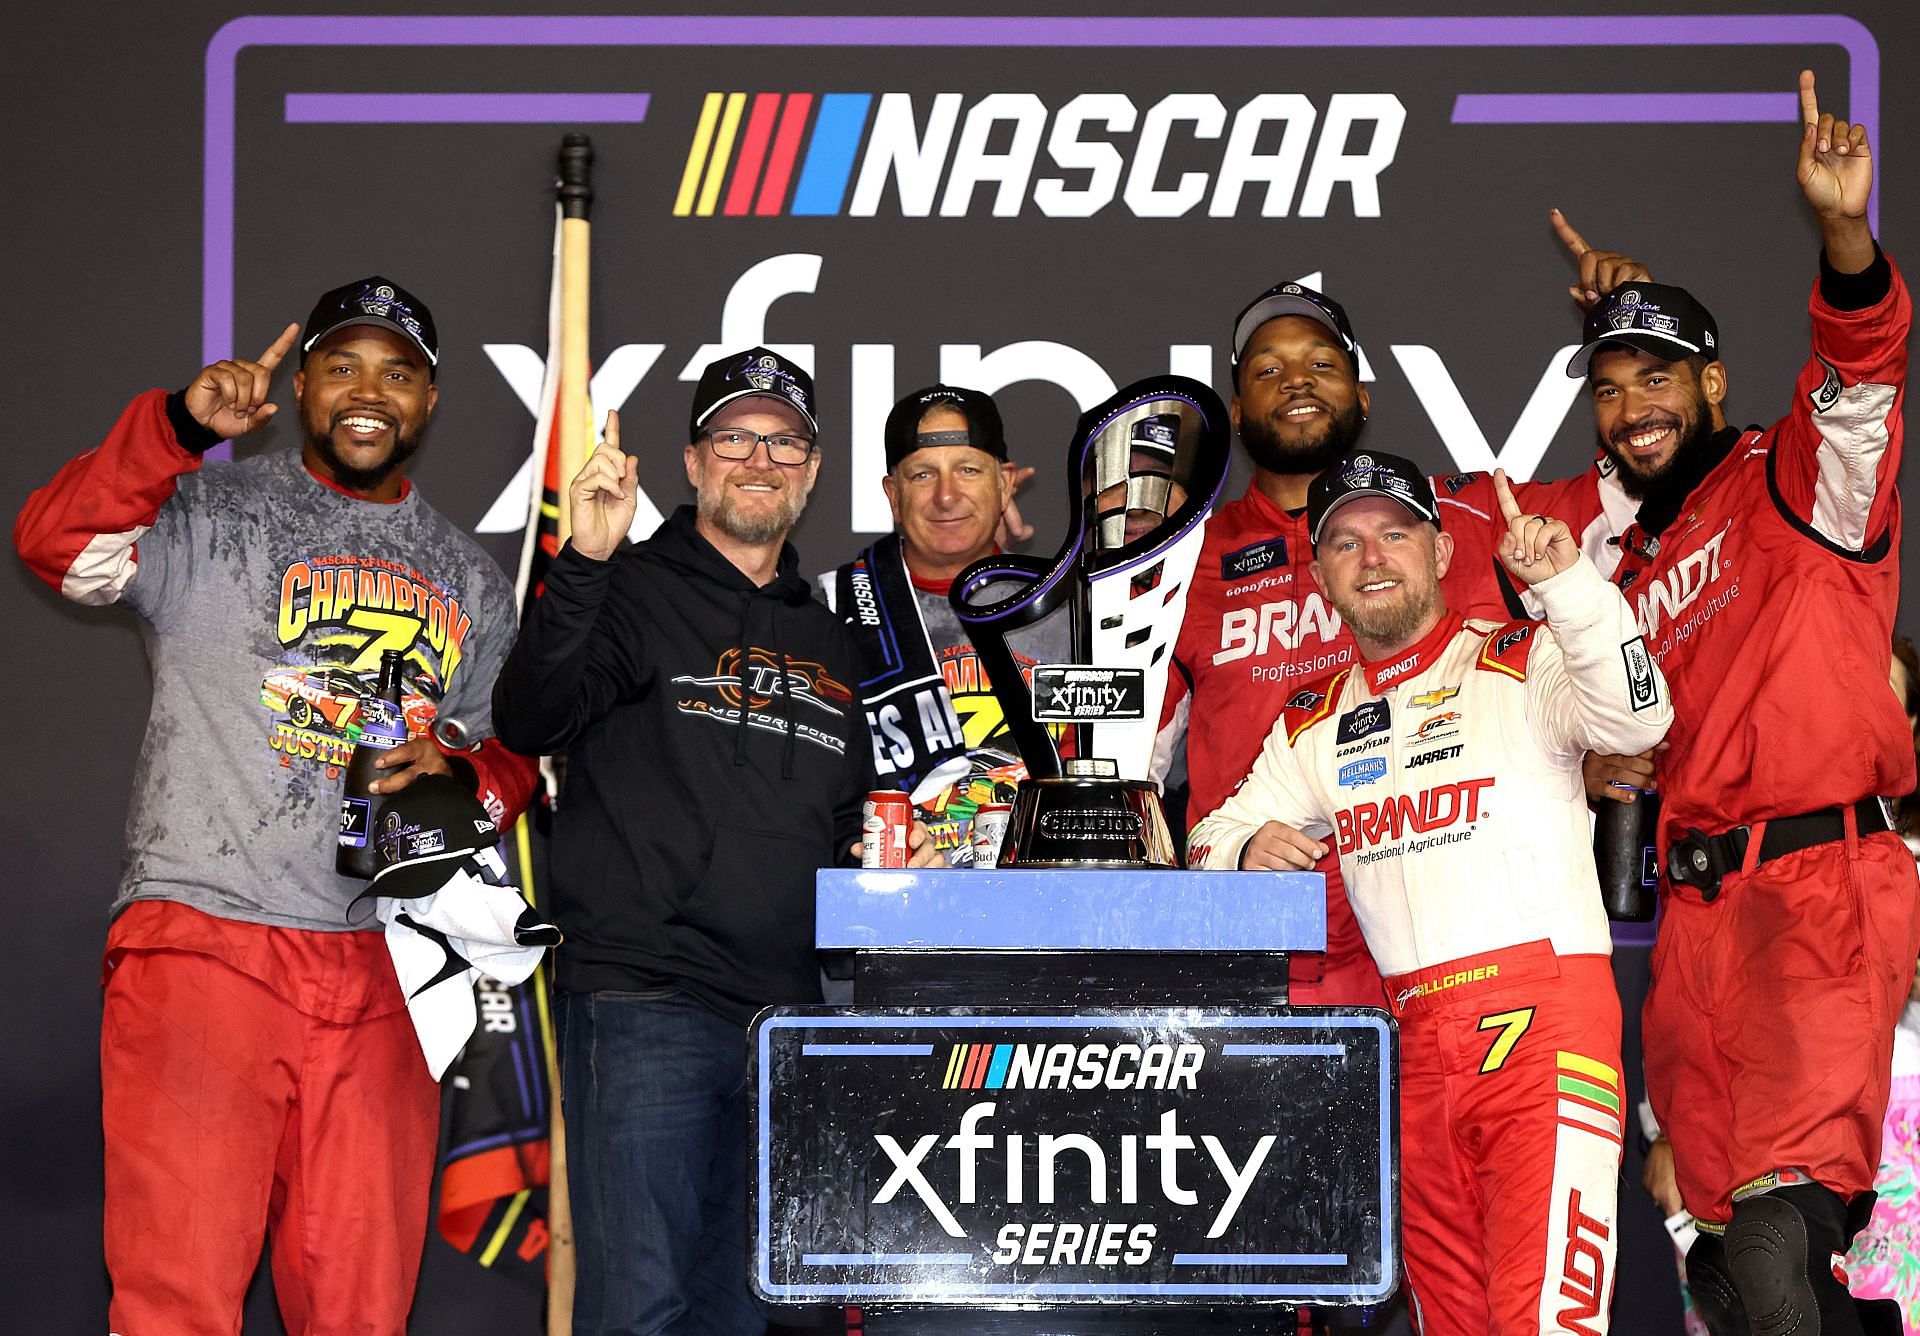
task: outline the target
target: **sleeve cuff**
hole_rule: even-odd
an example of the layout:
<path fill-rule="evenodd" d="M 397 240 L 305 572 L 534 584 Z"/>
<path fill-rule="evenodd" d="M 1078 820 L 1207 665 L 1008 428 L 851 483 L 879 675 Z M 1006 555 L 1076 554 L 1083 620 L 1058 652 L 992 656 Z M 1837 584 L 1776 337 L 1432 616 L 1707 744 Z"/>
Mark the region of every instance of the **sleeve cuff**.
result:
<path fill-rule="evenodd" d="M 1572 566 L 1534 585 L 1528 590 L 1539 600 L 1549 624 L 1565 625 L 1590 613 L 1602 591 L 1611 587 L 1591 561 L 1582 555 Z"/>
<path fill-rule="evenodd" d="M 1854 274 L 1841 273 L 1832 267 L 1823 248 L 1820 258 L 1820 294 L 1827 305 L 1841 311 L 1854 311 L 1872 307 L 1883 301 L 1891 290 L 1892 276 L 1890 263 L 1876 242 L 1874 259 L 1866 269 Z"/>
<path fill-rule="evenodd" d="M 184 403 L 184 391 L 175 391 L 166 395 L 165 412 L 177 443 L 184 449 L 198 455 L 221 443 L 223 438 L 193 418 L 186 409 Z"/>

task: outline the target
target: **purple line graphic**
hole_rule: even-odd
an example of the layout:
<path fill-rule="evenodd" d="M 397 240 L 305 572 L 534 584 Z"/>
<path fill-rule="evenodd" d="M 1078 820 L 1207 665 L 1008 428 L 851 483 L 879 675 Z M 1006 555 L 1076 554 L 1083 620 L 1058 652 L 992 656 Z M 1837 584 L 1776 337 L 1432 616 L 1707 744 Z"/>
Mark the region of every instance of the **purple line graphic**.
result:
<path fill-rule="evenodd" d="M 649 102 L 649 94 L 535 93 L 289 93 L 285 99 L 285 120 L 297 124 L 344 123 L 370 124 L 444 123 L 637 123 L 645 120 Z"/>
<path fill-rule="evenodd" d="M 1751 92 L 1745 93 L 1648 93 L 1508 94 L 1460 94 L 1456 99 L 1450 121 L 1456 124 L 1621 124 L 1796 123 L 1799 118 L 1798 93 Z"/>
<path fill-rule="evenodd" d="M 1492 48 L 1603 47 L 1611 50 L 1703 46 L 1842 48 L 1848 55 L 1848 79 L 1843 111 L 1879 141 L 1880 54 L 1872 32 L 1850 16 L 1813 14 L 1644 16 L 1625 26 L 1613 16 L 1316 18 L 832 16 L 739 15 L 623 16 L 244 16 L 223 25 L 210 40 L 206 56 L 203 206 L 203 357 L 210 362 L 230 355 L 233 347 L 235 144 L 239 55 L 247 48 L 281 46 L 387 48 L 407 46 L 810 47 L 1284 48 Z M 1878 230 L 1878 192 L 1868 218 Z"/>

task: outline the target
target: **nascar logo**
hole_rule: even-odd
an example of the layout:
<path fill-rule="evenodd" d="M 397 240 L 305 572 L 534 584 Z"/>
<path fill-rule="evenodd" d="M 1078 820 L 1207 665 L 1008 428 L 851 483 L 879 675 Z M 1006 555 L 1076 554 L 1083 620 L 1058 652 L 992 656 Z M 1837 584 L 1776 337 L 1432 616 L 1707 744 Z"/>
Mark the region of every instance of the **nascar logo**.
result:
<path fill-rule="evenodd" d="M 1194 1089 L 1206 1052 L 1199 1044 L 1036 1044 L 976 1043 L 952 1045 L 941 1083 L 944 1089 Z"/>
<path fill-rule="evenodd" d="M 962 93 L 939 93 L 917 107 L 910 93 L 709 93 L 704 98 L 674 203 L 673 216 L 875 216 L 889 200 L 906 216 L 966 217 L 977 193 L 991 195 L 993 216 L 1017 216 L 1029 201 L 1048 217 L 1087 217 L 1118 202 L 1136 217 L 1237 216 L 1245 200 L 1257 200 L 1261 216 L 1325 217 L 1338 196 L 1356 217 L 1380 217 L 1379 178 L 1394 160 L 1407 112 L 1393 93 L 1336 93 L 1323 114 L 1301 93 L 1260 93 L 1232 112 L 1212 93 L 1171 93 L 1143 109 L 1126 93 L 1083 93 L 1052 109 L 1033 92 L 994 92 L 966 106 Z"/>

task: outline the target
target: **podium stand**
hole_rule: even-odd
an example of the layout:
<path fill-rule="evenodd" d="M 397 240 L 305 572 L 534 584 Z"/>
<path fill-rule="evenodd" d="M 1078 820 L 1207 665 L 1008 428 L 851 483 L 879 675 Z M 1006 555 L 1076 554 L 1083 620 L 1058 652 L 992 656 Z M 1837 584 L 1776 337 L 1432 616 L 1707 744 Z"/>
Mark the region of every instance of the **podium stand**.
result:
<path fill-rule="evenodd" d="M 775 1009 L 751 1027 L 754 1164 L 749 1179 L 750 1261 L 754 1290 L 776 1306 L 855 1305 L 862 1334 L 1274 1331 L 1293 1305 L 1363 1308 L 1391 1296 L 1398 1274 L 1397 1065 L 1393 1024 L 1380 1010 L 1287 1006 L 1287 953 L 1325 948 L 1324 889 L 1318 874 L 1079 870 L 834 870 L 817 874 L 816 945 L 853 977 L 852 1005 Z"/>

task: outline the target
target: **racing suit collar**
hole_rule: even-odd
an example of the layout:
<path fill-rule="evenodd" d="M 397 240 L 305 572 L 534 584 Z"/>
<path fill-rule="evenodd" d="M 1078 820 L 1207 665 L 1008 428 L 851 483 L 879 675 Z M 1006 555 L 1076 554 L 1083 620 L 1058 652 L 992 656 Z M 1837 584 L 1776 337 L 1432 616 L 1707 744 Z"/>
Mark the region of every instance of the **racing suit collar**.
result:
<path fill-rule="evenodd" d="M 1730 425 L 1712 435 L 1696 457 L 1685 462 L 1670 475 L 1651 488 L 1640 504 L 1636 522 L 1638 528 L 1645 534 L 1657 537 L 1666 531 L 1683 511 L 1690 496 L 1726 459 L 1740 439 L 1757 428 L 1740 429 Z"/>
<path fill-rule="evenodd" d="M 1434 628 L 1415 645 L 1391 657 L 1376 661 L 1361 660 L 1370 694 L 1379 695 L 1401 683 L 1413 680 L 1441 653 L 1464 625 L 1463 616 L 1449 609 Z"/>

